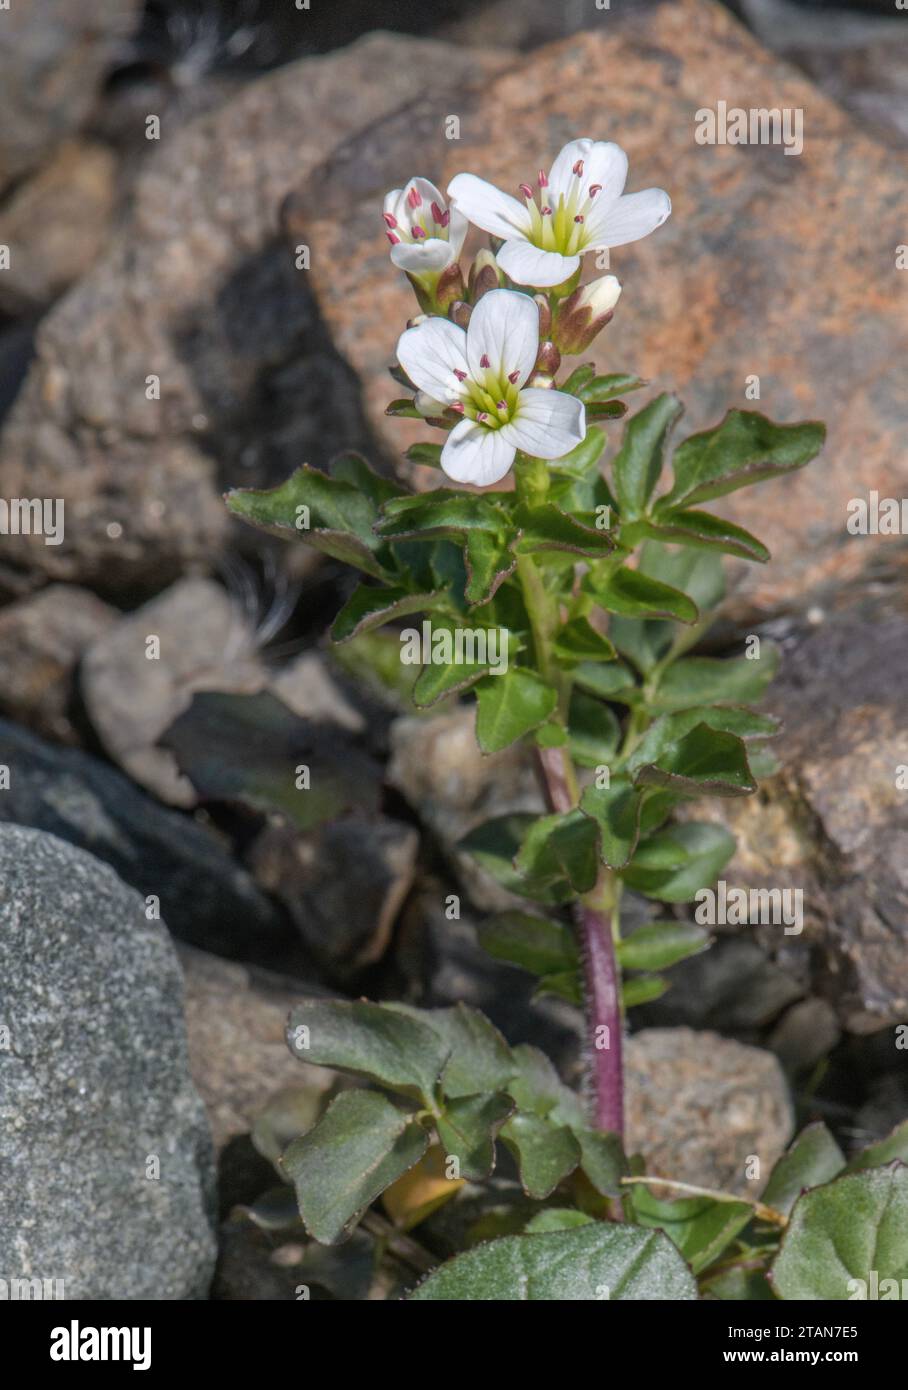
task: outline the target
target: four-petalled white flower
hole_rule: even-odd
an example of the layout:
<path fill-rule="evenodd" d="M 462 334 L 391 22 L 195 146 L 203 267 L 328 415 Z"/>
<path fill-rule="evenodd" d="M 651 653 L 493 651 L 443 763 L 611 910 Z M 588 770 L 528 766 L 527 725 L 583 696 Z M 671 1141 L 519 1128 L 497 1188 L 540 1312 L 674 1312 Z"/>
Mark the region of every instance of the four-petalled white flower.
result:
<path fill-rule="evenodd" d="M 400 269 L 411 274 L 437 274 L 443 271 L 459 257 L 468 227 L 467 219 L 457 210 L 449 207 L 443 195 L 430 181 L 417 177 L 410 179 L 405 188 L 393 190 L 386 195 L 383 208 L 383 216 L 391 246 L 391 261 Z"/>
<path fill-rule="evenodd" d="M 499 289 L 487 292 L 473 310 L 466 331 L 446 319 L 434 316 L 405 331 L 398 342 L 397 359 L 415 386 L 429 398 L 464 416 L 450 433 L 442 451 L 441 468 L 457 482 L 487 486 L 500 480 L 508 472 L 518 449 L 538 458 L 558 459 L 585 439 L 585 409 L 581 400 L 555 389 L 526 387 L 539 351 L 539 309 L 533 298 L 521 292 Z"/>
<path fill-rule="evenodd" d="M 447 187 L 453 210 L 504 242 L 496 256 L 501 268 L 514 283 L 548 289 L 573 277 L 585 252 L 620 246 L 644 237 L 665 222 L 671 211 L 671 202 L 665 191 L 655 188 L 624 195 L 628 161 L 619 145 L 582 138 L 569 142 L 560 152 L 547 175 L 540 170 L 535 191 L 529 183 L 519 185 L 523 203 L 473 174 L 458 173 Z"/>

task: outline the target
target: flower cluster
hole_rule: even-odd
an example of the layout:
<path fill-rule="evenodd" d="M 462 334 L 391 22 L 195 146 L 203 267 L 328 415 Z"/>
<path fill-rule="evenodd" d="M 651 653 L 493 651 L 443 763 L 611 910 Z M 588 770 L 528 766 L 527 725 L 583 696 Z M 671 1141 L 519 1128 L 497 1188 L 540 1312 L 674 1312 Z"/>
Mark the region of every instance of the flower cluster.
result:
<path fill-rule="evenodd" d="M 546 460 L 559 459 L 583 441 L 587 429 L 584 403 L 555 385 L 563 354 L 583 352 L 611 317 L 622 288 L 613 274 L 580 285 L 583 254 L 620 246 L 648 235 L 666 220 L 672 208 L 667 194 L 658 188 L 626 195 L 627 157 L 618 145 L 583 138 L 571 141 L 559 153 L 547 174 L 540 170 L 534 184 L 519 184 L 523 202 L 470 173 L 458 173 L 448 186 L 447 198 L 426 178 L 414 178 L 385 197 L 383 215 L 393 263 L 408 275 L 422 312 L 399 338 L 398 363 L 413 389 L 415 410 L 449 434 L 441 454 L 441 468 L 455 481 L 488 487 L 506 476 L 518 453 Z M 460 259 L 469 223 L 490 234 L 493 247 L 479 251 L 465 281 Z"/>

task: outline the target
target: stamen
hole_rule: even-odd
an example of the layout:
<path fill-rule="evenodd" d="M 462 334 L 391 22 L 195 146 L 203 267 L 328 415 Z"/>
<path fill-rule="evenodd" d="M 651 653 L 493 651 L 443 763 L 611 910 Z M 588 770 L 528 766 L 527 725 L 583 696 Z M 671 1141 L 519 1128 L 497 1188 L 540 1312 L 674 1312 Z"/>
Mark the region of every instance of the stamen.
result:
<path fill-rule="evenodd" d="M 426 232 L 419 224 L 413 224 L 411 228 L 411 234 L 414 239 L 418 240 L 426 237 Z"/>
<path fill-rule="evenodd" d="M 479 411 L 475 417 L 477 422 L 485 424 L 490 422 L 490 417 L 488 413 L 484 411 Z"/>
<path fill-rule="evenodd" d="M 589 186 L 588 195 L 590 198 L 595 197 L 601 189 L 603 185 L 596 184 Z"/>
<path fill-rule="evenodd" d="M 496 404 L 496 408 L 501 411 L 507 411 L 507 402 L 503 400 L 499 400 Z"/>
<path fill-rule="evenodd" d="M 488 354 L 483 354 L 480 359 L 480 364 L 481 368 L 485 369 L 489 369 L 491 365 L 490 360 Z"/>
<path fill-rule="evenodd" d="M 532 200 L 534 196 L 533 191 L 530 185 L 526 183 L 522 183 L 518 186 L 520 191 L 527 200 Z"/>
<path fill-rule="evenodd" d="M 382 215 L 387 227 L 393 230 L 397 227 L 398 223 L 396 218 L 390 213 L 384 212 Z"/>
<path fill-rule="evenodd" d="M 519 377 L 520 373 L 518 369 L 509 374 L 507 379 L 510 383 L 515 384 Z"/>
<path fill-rule="evenodd" d="M 401 238 L 389 230 L 386 234 L 389 241 L 392 245 L 400 244 Z"/>
<path fill-rule="evenodd" d="M 433 221 L 438 225 L 444 225 L 443 220 L 443 215 L 437 203 L 433 201 L 431 204 L 431 210 Z"/>
<path fill-rule="evenodd" d="M 578 177 L 582 176 L 584 168 L 584 163 L 583 159 L 578 159 L 573 167 L 573 173 Z"/>
<path fill-rule="evenodd" d="M 463 415 L 465 411 L 464 405 L 460 400 L 449 403 L 448 408 L 458 414 Z"/>
<path fill-rule="evenodd" d="M 538 173 L 538 187 L 543 188 L 548 187 L 549 181 L 545 172 L 541 170 Z"/>
<path fill-rule="evenodd" d="M 414 209 L 420 207 L 422 204 L 422 199 L 418 190 L 415 186 L 411 187 L 407 195 L 407 201 L 410 207 Z"/>
<path fill-rule="evenodd" d="M 463 381 L 467 378 L 467 373 L 461 369 L 453 369 L 455 375 L 459 381 Z"/>
<path fill-rule="evenodd" d="M 574 222 L 582 224 L 585 220 L 584 215 L 579 214 L 574 217 Z"/>
<path fill-rule="evenodd" d="M 540 211 L 543 216 L 552 216 L 552 208 L 548 205 L 543 207 Z"/>
<path fill-rule="evenodd" d="M 450 220 L 450 210 L 445 210 L 440 220 L 440 225 L 445 228 L 448 227 Z"/>

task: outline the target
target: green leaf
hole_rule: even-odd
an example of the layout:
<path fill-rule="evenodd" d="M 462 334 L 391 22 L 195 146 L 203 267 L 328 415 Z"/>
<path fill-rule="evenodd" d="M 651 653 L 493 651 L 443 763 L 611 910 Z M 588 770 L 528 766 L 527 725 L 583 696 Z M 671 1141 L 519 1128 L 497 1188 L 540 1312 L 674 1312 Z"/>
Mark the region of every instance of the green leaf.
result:
<path fill-rule="evenodd" d="M 616 752 L 620 739 L 620 724 L 609 706 L 576 689 L 571 696 L 569 715 L 569 739 L 570 751 L 576 762 L 586 767 L 596 767 L 607 765 Z"/>
<path fill-rule="evenodd" d="M 440 536 L 457 536 L 468 530 L 476 528 L 487 530 L 495 534 L 507 524 L 506 514 L 487 497 L 449 489 L 440 489 L 427 493 L 407 495 L 393 499 L 386 503 L 374 528 L 376 533 L 385 538 L 429 539 Z"/>
<path fill-rule="evenodd" d="M 582 661 L 597 662 L 614 660 L 616 656 L 615 648 L 608 638 L 595 629 L 587 617 L 578 617 L 567 622 L 555 634 L 553 645 L 554 653 L 562 663 L 569 665 Z"/>
<path fill-rule="evenodd" d="M 669 512 L 659 523 L 642 520 L 622 530 L 622 543 L 632 547 L 642 538 L 647 537 L 661 541 L 699 548 L 712 549 L 745 559 L 763 563 L 769 560 L 770 553 L 766 546 L 749 532 L 714 514 L 696 510 Z"/>
<path fill-rule="evenodd" d="M 638 845 L 632 862 L 622 869 L 621 875 L 627 885 L 649 897 L 666 902 L 691 902 L 699 890 L 712 885 L 735 850 L 735 839 L 724 828 L 713 823 L 687 822 L 656 833 Z"/>
<path fill-rule="evenodd" d="M 433 1272 L 408 1298 L 419 1301 L 591 1301 L 696 1300 L 696 1284 L 681 1256 L 663 1234 L 632 1227 L 596 1222 L 573 1230 L 503 1237 L 460 1255 Z"/>
<path fill-rule="evenodd" d="M 681 740 L 700 724 L 706 724 L 712 729 L 733 734 L 745 741 L 760 740 L 774 736 L 779 731 L 780 721 L 772 716 L 760 714 L 743 706 L 718 706 L 698 705 L 691 708 L 660 716 L 645 733 L 628 758 L 627 767 L 631 773 L 648 763 L 657 763 L 670 748 Z"/>
<path fill-rule="evenodd" d="M 586 419 L 592 421 L 622 418 L 627 412 L 627 407 L 624 402 L 616 400 L 608 400 L 604 401 L 589 401 L 586 405 Z"/>
<path fill-rule="evenodd" d="M 577 1094 L 562 1081 L 549 1057 L 531 1044 L 521 1044 L 512 1048 L 512 1055 L 517 1065 L 517 1072 L 507 1088 L 521 1112 L 533 1114 L 541 1118 L 547 1118 L 555 1124 L 568 1125 L 575 1129 L 584 1127 L 583 1107 Z"/>
<path fill-rule="evenodd" d="M 473 606 L 484 603 L 493 597 L 502 583 L 513 571 L 518 559 L 509 547 L 489 532 L 480 530 L 466 531 L 464 550 L 467 580 L 464 592 L 465 598 Z"/>
<path fill-rule="evenodd" d="M 574 683 L 583 690 L 604 699 L 626 704 L 637 703 L 640 698 L 640 691 L 629 668 L 621 660 L 606 664 L 581 662 L 573 673 Z"/>
<path fill-rule="evenodd" d="M 660 1229 L 672 1240 L 696 1275 L 716 1260 L 753 1217 L 753 1205 L 742 1201 L 718 1201 L 704 1197 L 662 1201 L 653 1197 L 643 1184 L 633 1186 L 632 1201 L 636 1218 L 642 1226 Z"/>
<path fill-rule="evenodd" d="M 491 630 L 485 645 L 484 660 L 478 661 L 453 659 L 459 654 L 458 643 L 462 641 L 462 654 L 467 658 L 473 654 L 479 655 L 482 650 L 477 629 L 462 627 L 449 620 L 436 616 L 432 623 L 432 659 L 424 665 L 413 687 L 413 703 L 420 708 L 426 708 L 451 695 L 464 692 L 489 672 L 492 661 L 492 650 L 498 650 L 500 659 L 509 649 L 509 635 L 503 629 Z M 493 648 L 492 637 L 499 645 Z"/>
<path fill-rule="evenodd" d="M 710 1299 L 726 1301 L 774 1301 L 774 1296 L 762 1269 L 749 1269 L 738 1266 L 732 1266 L 717 1273 L 711 1274 L 702 1283 L 704 1295 Z"/>
<path fill-rule="evenodd" d="M 532 1001 L 535 1002 L 546 996 L 558 997 L 575 1006 L 581 1006 L 584 1000 L 583 989 L 579 969 L 575 968 L 570 970 L 545 975 L 541 977 L 532 996 Z"/>
<path fill-rule="evenodd" d="M 908 1163 L 908 1119 L 896 1127 L 886 1138 L 855 1155 L 846 1165 L 845 1171 L 849 1173 L 885 1165 L 896 1158 Z"/>
<path fill-rule="evenodd" d="M 389 403 L 384 412 L 386 416 L 397 418 L 406 418 L 425 419 L 421 411 L 416 408 L 413 398 L 397 398 Z"/>
<path fill-rule="evenodd" d="M 527 1195 L 536 1200 L 541 1200 L 549 1196 L 563 1179 L 578 1166 L 581 1156 L 580 1145 L 569 1128 L 557 1125 L 532 1113 L 518 1111 L 501 1130 L 500 1137 L 516 1159 L 522 1185 Z"/>
<path fill-rule="evenodd" d="M 761 1199 L 764 1204 L 787 1215 L 801 1191 L 824 1184 L 841 1173 L 845 1165 L 845 1159 L 838 1145 L 824 1124 L 817 1122 L 806 1126 L 774 1166 Z"/>
<path fill-rule="evenodd" d="M 756 783 L 751 772 L 744 743 L 734 734 L 718 731 L 701 722 L 688 733 L 664 750 L 656 763 L 644 764 L 637 768 L 634 777 L 635 784 L 660 787 L 677 794 L 694 796 L 706 794 L 724 797 L 747 795 L 756 790 Z"/>
<path fill-rule="evenodd" d="M 477 688 L 478 711 L 476 728 L 479 745 L 484 753 L 497 752 L 507 747 L 548 720 L 557 706 L 557 692 L 545 683 L 533 672 L 525 668 L 516 667 L 482 681 Z"/>
<path fill-rule="evenodd" d="M 514 865 L 514 861 L 529 828 L 537 819 L 532 813 L 512 813 L 488 821 L 470 831 L 458 844 L 459 849 L 472 855 L 483 870 L 505 889 L 547 905 L 560 904 L 574 895 L 566 880 L 554 884 L 548 879 L 532 880 L 520 874 Z"/>
<path fill-rule="evenodd" d="M 565 876 L 578 893 L 590 892 L 595 885 L 599 871 L 599 854 L 597 829 L 595 823 L 578 809 L 564 814 L 555 814 L 539 818 L 530 826 L 515 860 L 515 867 L 530 878 L 538 880 L 547 878 L 554 881 Z"/>
<path fill-rule="evenodd" d="M 574 393 L 586 403 L 603 402 L 611 400 L 624 394 L 644 387 L 649 383 L 633 374 L 618 373 L 585 378 Z"/>
<path fill-rule="evenodd" d="M 686 623 L 695 623 L 699 617 L 699 611 L 695 603 L 684 593 L 640 571 L 623 566 L 609 575 L 604 581 L 591 572 L 583 581 L 583 589 L 592 596 L 599 606 L 622 617 L 635 618 L 668 617 Z"/>
<path fill-rule="evenodd" d="M 427 1024 L 440 1035 L 445 1051 L 451 1054 L 441 1075 L 441 1088 L 446 1098 L 455 1098 L 506 1089 L 507 1084 L 517 1071 L 517 1065 L 507 1044 L 500 1033 L 482 1012 L 461 1002 L 452 1007 L 429 1010 L 421 1010 L 398 1004 L 389 1007 L 403 1010 Z"/>
<path fill-rule="evenodd" d="M 655 975 L 641 975 L 623 979 L 621 988 L 623 1005 L 627 1009 L 651 1002 L 661 997 L 669 988 L 669 982 L 662 977 Z"/>
<path fill-rule="evenodd" d="M 594 363 L 584 363 L 577 366 L 564 383 L 560 385 L 559 389 L 570 394 L 578 395 L 583 386 L 593 380 L 595 373 Z"/>
<path fill-rule="evenodd" d="M 623 869 L 633 854 L 638 839 L 642 793 L 623 778 L 614 777 L 607 788 L 587 787 L 581 796 L 580 811 L 592 819 L 599 829 L 601 861 L 611 869 Z"/>
<path fill-rule="evenodd" d="M 514 512 L 514 521 L 522 532 L 514 547 L 518 553 L 533 553 L 549 551 L 565 551 L 591 557 L 600 557 L 614 550 L 614 542 L 607 530 L 595 527 L 595 513 L 587 520 L 570 515 L 552 503 L 544 503 L 537 506 L 519 503 Z"/>
<path fill-rule="evenodd" d="M 629 1169 L 620 1137 L 615 1133 L 593 1130 L 581 1125 L 572 1129 L 581 1149 L 581 1168 L 598 1193 L 604 1196 L 616 1197 L 622 1194 L 621 1179 Z"/>
<path fill-rule="evenodd" d="M 280 1163 L 295 1188 L 302 1219 L 309 1233 L 322 1244 L 334 1244 L 349 1235 L 364 1211 L 382 1192 L 421 1159 L 429 1144 L 426 1131 L 381 1095 L 361 1090 L 342 1091 L 313 1129 L 289 1145 Z"/>
<path fill-rule="evenodd" d="M 861 1288 L 852 1281 L 875 1282 L 879 1296 L 901 1297 L 901 1280 L 908 1277 L 908 1167 L 897 1160 L 888 1166 L 845 1175 L 803 1194 L 796 1201 L 769 1278 L 778 1297 L 788 1300 L 842 1301 L 851 1299 Z M 883 1283 L 889 1279 L 897 1281 L 891 1288 Z"/>
<path fill-rule="evenodd" d="M 614 486 L 622 520 L 632 522 L 645 513 L 648 503 L 662 470 L 664 444 L 668 434 L 682 413 L 683 407 L 677 398 L 668 394 L 661 394 L 630 419 L 625 429 L 622 446 L 613 463 Z"/>
<path fill-rule="evenodd" d="M 509 1095 L 499 1092 L 462 1096 L 450 1100 L 437 1123 L 438 1136 L 447 1154 L 457 1158 L 461 1176 L 469 1181 L 483 1181 L 492 1174 L 495 1158 L 495 1139 L 502 1126 L 514 1111 L 514 1103 Z"/>
<path fill-rule="evenodd" d="M 524 1229 L 524 1234 L 541 1234 L 574 1229 L 593 1223 L 593 1218 L 585 1213 L 575 1209 L 550 1207 L 537 1212 L 527 1223 Z"/>
<path fill-rule="evenodd" d="M 736 658 L 686 657 L 675 662 L 664 672 L 652 701 L 653 707 L 663 711 L 674 711 L 697 705 L 754 703 L 760 700 L 779 668 L 779 651 L 774 646 L 764 643 L 760 659 Z"/>
<path fill-rule="evenodd" d="M 743 486 L 788 473 L 806 465 L 822 448 L 825 438 L 825 427 L 818 421 L 779 426 L 756 412 L 730 410 L 718 426 L 688 438 L 676 449 L 673 460 L 674 485 L 669 493 L 657 502 L 655 510 L 658 516 L 724 495 Z"/>
<path fill-rule="evenodd" d="M 588 428 L 584 440 L 572 450 L 550 464 L 550 468 L 560 474 L 566 474 L 582 482 L 595 474 L 606 442 L 606 433 L 594 426 Z"/>
<path fill-rule="evenodd" d="M 331 476 L 352 486 L 369 498 L 377 509 L 392 498 L 405 495 L 405 490 L 396 482 L 377 473 L 360 454 L 350 451 L 334 458 L 329 466 Z"/>
<path fill-rule="evenodd" d="M 576 968 L 579 958 L 576 942 L 570 929 L 562 923 L 518 911 L 509 911 L 490 918 L 478 927 L 478 937 L 480 944 L 493 958 L 506 961 L 540 976 L 561 973 Z"/>
<path fill-rule="evenodd" d="M 309 999 L 301 1002 L 290 1014 L 287 1036 L 291 1049 L 298 1058 L 314 1065 L 334 1067 L 365 1078 L 429 1105 L 433 1104 L 438 1079 L 451 1051 L 435 1028 L 390 1006 L 340 1000 Z"/>
<path fill-rule="evenodd" d="M 666 969 L 681 960 L 700 952 L 709 945 L 710 937 L 706 931 L 692 923 L 684 921 L 650 922 L 638 928 L 617 945 L 617 957 L 623 969 L 650 971 Z"/>
<path fill-rule="evenodd" d="M 429 442 L 413 443 L 406 451 L 404 456 L 411 464 L 440 468 L 440 462 L 443 445 Z M 414 414 L 419 416 L 420 412 L 414 410 Z"/>
<path fill-rule="evenodd" d="M 445 590 L 412 594 L 399 587 L 369 587 L 360 584 L 355 590 L 337 615 L 331 630 L 331 637 L 334 642 L 345 642 L 365 632 L 412 613 L 430 609 L 444 598 Z"/>

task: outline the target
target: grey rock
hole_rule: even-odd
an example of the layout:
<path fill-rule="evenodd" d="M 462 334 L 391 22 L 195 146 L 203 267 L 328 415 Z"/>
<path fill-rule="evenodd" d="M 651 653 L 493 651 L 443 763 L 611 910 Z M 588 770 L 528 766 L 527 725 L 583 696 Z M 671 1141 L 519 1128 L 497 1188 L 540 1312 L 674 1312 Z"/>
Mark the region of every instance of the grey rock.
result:
<path fill-rule="evenodd" d="M 80 739 L 70 717 L 78 663 L 88 646 L 116 621 L 118 612 L 89 592 L 76 586 L 53 584 L 34 594 L 0 609 L 0 712 L 59 742 L 77 743 Z"/>
<path fill-rule="evenodd" d="M 318 652 L 306 652 L 289 663 L 272 678 L 269 687 L 274 694 L 297 715 L 311 720 L 333 722 L 354 734 L 365 731 L 366 723 L 363 714 L 352 705 L 336 682 L 324 657 Z"/>
<path fill-rule="evenodd" d="M 0 1157 L 5 1175 L 0 1200 L 0 1266 L 12 1276 L 62 1279 L 68 1299 L 200 1299 L 207 1295 L 215 1261 L 213 1155 L 203 1107 L 189 1077 L 183 1024 L 181 975 L 164 924 L 147 920 L 141 898 L 96 859 L 51 836 L 20 826 L 0 828 L 0 1012 L 9 1031 L 9 1051 L 0 1051 Z"/>
<path fill-rule="evenodd" d="M 666 975 L 671 988 L 659 999 L 634 1009 L 635 1022 L 644 1027 L 686 1026 L 752 1034 L 770 1024 L 806 992 L 805 966 L 800 976 L 773 960 L 755 939 L 718 935 L 709 949 L 672 967 Z"/>
<path fill-rule="evenodd" d="M 712 1032 L 675 1028 L 644 1030 L 627 1040 L 625 1081 L 628 1147 L 645 1155 L 648 1173 L 755 1197 L 792 1136 L 794 1119 L 786 1082 L 778 1062 L 771 1053 L 730 1040 Z M 759 1159 L 759 1177 L 749 1177 L 746 1165 L 753 1156 Z"/>
<path fill-rule="evenodd" d="M 39 163 L 61 139 L 78 129 L 89 116 L 106 69 L 138 20 L 142 7 L 140 0 L 42 0 L 41 5 L 15 2 L 4 9 L 0 39 L 0 189 Z"/>
<path fill-rule="evenodd" d="M 280 959 L 293 935 L 278 909 L 257 889 L 248 874 L 231 857 L 219 839 L 204 827 L 186 816 L 159 806 L 118 772 L 80 750 L 55 748 L 12 724 L 0 720 L 0 768 L 9 769 L 9 788 L 0 791 L 0 820 L 47 831 L 109 863 L 119 876 L 145 896 L 153 894 L 160 899 L 162 917 L 178 937 L 229 956 L 256 956 L 259 960 Z"/>
<path fill-rule="evenodd" d="M 323 464 L 340 448 L 368 444 L 355 377 L 329 344 L 296 253 L 278 235 L 278 209 L 290 189 L 345 139 L 418 95 L 430 71 L 462 83 L 482 69 L 475 56 L 452 46 L 378 33 L 331 54 L 288 64 L 247 85 L 234 99 L 164 138 L 136 181 L 132 208 L 107 253 L 39 325 L 37 356 L 4 429 L 0 495 L 63 497 L 68 522 L 63 545 L 46 548 L 37 537 L 6 537 L 4 563 L 19 579 L 63 578 L 111 591 L 128 582 L 156 590 L 194 563 L 208 564 L 224 545 L 229 521 L 220 495 L 226 485 L 264 485 L 281 481 L 300 463 Z M 149 398 L 149 375 L 160 379 L 160 399 Z"/>
<path fill-rule="evenodd" d="M 777 1023 L 767 1041 L 769 1048 L 775 1053 L 787 1074 L 795 1078 L 803 1077 L 830 1053 L 840 1039 L 841 1031 L 834 1010 L 826 1000 L 807 998 L 794 1004 Z"/>
<path fill-rule="evenodd" d="M 89 716 L 109 755 L 135 780 L 169 804 L 190 807 L 199 800 L 190 780 L 179 771 L 173 752 L 156 746 L 159 736 L 190 706 L 195 690 L 254 693 L 263 688 L 267 678 L 257 652 L 255 633 L 243 612 L 223 587 L 205 578 L 185 578 L 108 629 L 88 649 L 81 667 L 81 690 Z"/>

